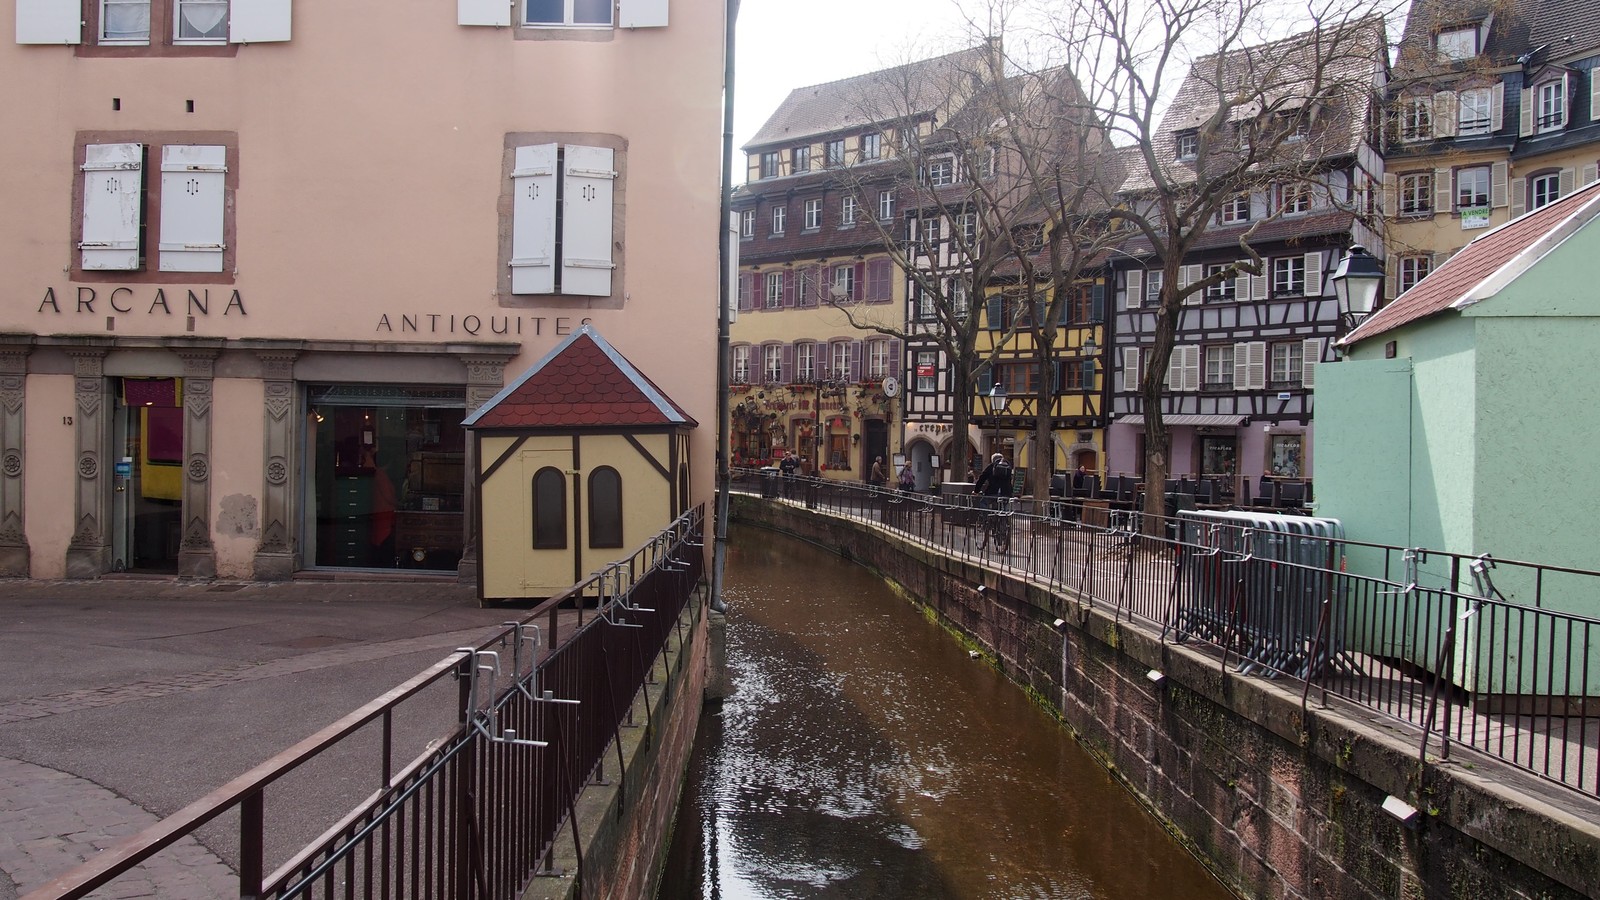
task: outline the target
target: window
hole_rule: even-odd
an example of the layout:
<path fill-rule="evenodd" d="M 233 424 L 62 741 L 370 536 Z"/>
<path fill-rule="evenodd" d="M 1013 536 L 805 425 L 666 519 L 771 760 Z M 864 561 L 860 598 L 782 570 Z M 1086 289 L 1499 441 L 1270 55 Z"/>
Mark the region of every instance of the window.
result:
<path fill-rule="evenodd" d="M 956 226 L 963 242 L 969 249 L 975 245 L 977 236 L 977 214 L 972 212 L 964 212 L 957 215 L 956 220 Z"/>
<path fill-rule="evenodd" d="M 732 381 L 736 384 L 744 384 L 749 382 L 750 346 L 746 345 L 734 346 L 733 349 Z"/>
<path fill-rule="evenodd" d="M 1304 346 L 1302 341 L 1279 342 L 1271 345 L 1271 358 L 1270 387 L 1276 389 L 1300 387 L 1304 368 Z"/>
<path fill-rule="evenodd" d="M 765 279 L 765 287 L 764 308 L 769 309 L 777 309 L 782 308 L 784 273 L 780 271 L 766 273 Z"/>
<path fill-rule="evenodd" d="M 1457 185 L 1456 198 L 1457 209 L 1486 206 L 1489 204 L 1490 190 L 1490 166 L 1477 166 L 1458 170 L 1456 174 Z"/>
<path fill-rule="evenodd" d="M 1219 212 L 1219 220 L 1224 224 L 1240 223 L 1249 221 L 1251 217 L 1249 193 L 1241 193 L 1224 200 Z"/>
<path fill-rule="evenodd" d="M 1529 209 L 1537 209 L 1556 200 L 1561 196 L 1559 173 L 1553 172 L 1531 178 L 1529 182 L 1530 194 L 1530 204 Z"/>
<path fill-rule="evenodd" d="M 1232 390 L 1234 382 L 1234 346 L 1230 344 L 1206 346 L 1204 350 L 1205 355 L 1204 386 L 1205 390 Z"/>
<path fill-rule="evenodd" d="M 1066 316 L 1065 324 L 1087 324 L 1095 321 L 1094 310 L 1094 299 L 1095 286 L 1088 284 L 1078 284 L 1071 287 L 1066 306 L 1063 311 Z"/>
<path fill-rule="evenodd" d="M 741 214 L 741 238 L 753 238 L 755 229 L 755 209 L 746 209 Z"/>
<path fill-rule="evenodd" d="M 127 43 L 132 44 L 145 44 L 149 42 L 151 19 L 150 0 L 101 0 L 100 25 L 99 44 Z"/>
<path fill-rule="evenodd" d="M 855 224 L 858 208 L 858 201 L 853 195 L 844 197 L 841 204 L 841 225 L 850 226 Z"/>
<path fill-rule="evenodd" d="M 612 22 L 612 0 L 524 0 L 525 6 L 524 24 L 542 27 L 565 26 L 610 26 Z"/>
<path fill-rule="evenodd" d="M 860 140 L 861 150 L 861 159 L 866 160 L 875 160 L 881 158 L 881 134 L 877 133 L 863 134 Z"/>
<path fill-rule="evenodd" d="M 176 0 L 176 9 L 174 39 L 176 43 L 191 42 L 226 42 L 228 38 L 228 19 L 229 7 L 228 0 Z"/>
<path fill-rule="evenodd" d="M 795 147 L 791 151 L 791 174 L 799 174 L 809 171 L 810 167 L 810 146 Z"/>
<path fill-rule="evenodd" d="M 1305 256 L 1291 256 L 1272 259 L 1273 291 L 1275 296 L 1288 295 L 1299 295 L 1304 293 L 1306 276 Z"/>
<path fill-rule="evenodd" d="M 1433 178 L 1431 173 L 1413 173 L 1399 176 L 1399 214 L 1404 215 L 1424 215 L 1432 212 Z"/>
<path fill-rule="evenodd" d="M 920 227 L 920 239 L 924 247 L 929 248 L 935 247 L 940 243 L 941 223 L 937 218 L 929 217 L 921 220 Z"/>
<path fill-rule="evenodd" d="M 1287 215 L 1299 214 L 1309 212 L 1312 206 L 1312 193 L 1309 185 L 1299 182 L 1294 182 L 1278 185 L 1276 191 L 1277 206 L 1280 213 Z"/>
<path fill-rule="evenodd" d="M 1198 132 L 1193 130 L 1177 132 L 1175 139 L 1176 158 L 1181 159 L 1192 159 L 1197 156 L 1198 148 Z"/>
<path fill-rule="evenodd" d="M 851 343 L 842 341 L 834 343 L 830 346 L 830 376 L 836 380 L 847 380 L 850 376 Z"/>
<path fill-rule="evenodd" d="M 771 151 L 760 154 L 760 178 L 773 178 L 778 176 L 780 172 L 780 154 L 776 151 Z"/>
<path fill-rule="evenodd" d="M 891 370 L 891 357 L 892 345 L 890 340 L 874 340 L 868 342 L 868 378 L 875 381 L 880 381 L 889 375 Z"/>
<path fill-rule="evenodd" d="M 613 467 L 603 466 L 596 469 L 590 474 L 588 495 L 589 511 L 589 546 L 597 548 L 619 548 L 624 545 L 623 528 L 621 479 L 619 474 Z"/>
<path fill-rule="evenodd" d="M 916 383 L 915 390 L 919 393 L 934 393 L 937 389 L 937 355 L 932 352 L 919 352 L 916 357 Z"/>
<path fill-rule="evenodd" d="M 1271 475 L 1298 479 L 1303 471 L 1302 434 L 1275 434 L 1270 436 L 1268 449 L 1269 459 L 1268 467 Z"/>
<path fill-rule="evenodd" d="M 878 214 L 879 221 L 886 221 L 894 217 L 895 197 L 894 192 L 890 190 L 884 190 L 879 193 Z"/>
<path fill-rule="evenodd" d="M 833 268 L 831 283 L 833 296 L 836 301 L 849 301 L 855 299 L 854 284 L 854 266 L 847 264 L 837 266 Z"/>
<path fill-rule="evenodd" d="M 786 207 L 782 206 L 776 206 L 771 211 L 770 234 L 775 236 L 784 234 L 786 221 Z"/>
<path fill-rule="evenodd" d="M 515 147 L 511 184 L 513 213 L 510 267 L 513 294 L 559 294 L 609 297 L 613 289 L 613 245 L 620 240 L 620 226 L 613 205 L 621 199 L 618 177 L 620 151 L 612 147 L 548 144 Z"/>
<path fill-rule="evenodd" d="M 941 156 L 930 161 L 924 168 L 924 180 L 928 185 L 936 187 L 950 185 L 955 182 L 954 167 L 954 159 L 949 156 Z"/>
<path fill-rule="evenodd" d="M 1429 97 L 1412 97 L 1401 102 L 1399 127 L 1401 140 L 1411 142 L 1431 139 L 1433 135 L 1432 121 L 1433 99 Z"/>
<path fill-rule="evenodd" d="M 235 145 L 179 143 L 183 133 L 173 133 L 167 142 L 82 144 L 78 155 L 81 177 L 74 183 L 75 203 L 82 211 L 77 263 L 81 273 L 147 271 L 178 273 L 217 273 L 209 282 L 230 281 L 234 251 L 228 239 L 234 228 L 234 205 L 230 200 L 237 186 L 228 161 L 238 152 Z M 147 167 L 153 163 L 159 166 L 159 207 L 148 189 Z"/>
<path fill-rule="evenodd" d="M 1403 256 L 1399 261 L 1399 280 L 1397 293 L 1402 293 L 1417 284 L 1431 272 L 1431 257 L 1424 255 Z"/>
<path fill-rule="evenodd" d="M 1221 281 L 1208 287 L 1206 291 L 1206 302 L 1233 302 L 1236 298 L 1236 291 L 1237 279 L 1233 277 L 1224 277 Z M 1208 277 L 1222 272 L 1229 267 L 1225 264 L 1207 265 L 1205 272 Z"/>
<path fill-rule="evenodd" d="M 770 344 L 763 347 L 763 379 L 766 383 L 773 384 L 782 383 L 783 379 L 782 364 L 782 345 Z"/>
<path fill-rule="evenodd" d="M 1566 115 L 1565 79 L 1543 83 L 1537 87 L 1536 125 L 1538 132 L 1556 130 L 1564 127 Z"/>
<path fill-rule="evenodd" d="M 966 281 L 958 277 L 949 281 L 949 295 L 951 303 L 951 310 L 954 318 L 959 321 L 965 321 L 969 311 L 969 286 Z"/>
<path fill-rule="evenodd" d="M 825 166 L 831 168 L 844 166 L 845 157 L 844 150 L 846 145 L 842 139 L 835 139 L 825 143 Z"/>
<path fill-rule="evenodd" d="M 536 472 L 533 479 L 533 549 L 566 549 L 567 541 L 566 481 L 561 470 L 554 467 L 543 467 Z"/>
<path fill-rule="evenodd" d="M 1492 126 L 1493 91 L 1488 88 L 1477 88 L 1460 91 L 1457 96 L 1457 135 L 1463 137 L 1490 133 Z"/>
<path fill-rule="evenodd" d="M 978 170 L 980 179 L 989 179 L 995 175 L 998 152 L 996 147 L 992 145 L 979 149 L 978 154 Z"/>
<path fill-rule="evenodd" d="M 801 308 L 812 307 L 816 305 L 816 292 L 818 288 L 816 270 L 812 268 L 799 268 L 795 274 L 795 292 L 794 305 Z"/>
<path fill-rule="evenodd" d="M 821 227 L 821 199 L 809 199 L 804 202 L 804 215 L 803 226 L 804 230 L 814 230 Z"/>
<path fill-rule="evenodd" d="M 816 363 L 816 344 L 807 342 L 796 344 L 796 381 L 809 383 L 815 381 L 817 376 Z"/>
<path fill-rule="evenodd" d="M 998 366 L 996 372 L 999 381 L 1008 396 L 1026 395 L 1031 396 L 1038 392 L 1038 374 L 1039 368 L 1037 362 L 1028 364 L 1010 364 Z"/>
<path fill-rule="evenodd" d="M 1438 61 L 1448 63 L 1470 59 L 1478 54 L 1478 31 L 1475 26 L 1452 28 L 1440 31 L 1436 38 Z"/>
<path fill-rule="evenodd" d="M 1159 307 L 1164 274 L 1161 270 L 1147 270 L 1145 276 L 1145 294 L 1143 306 L 1148 307 Z"/>

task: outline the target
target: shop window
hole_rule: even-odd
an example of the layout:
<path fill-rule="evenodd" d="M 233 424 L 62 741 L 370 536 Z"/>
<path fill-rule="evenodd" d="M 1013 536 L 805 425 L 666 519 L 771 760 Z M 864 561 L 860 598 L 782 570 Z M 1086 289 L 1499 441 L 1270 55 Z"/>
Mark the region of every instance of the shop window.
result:
<path fill-rule="evenodd" d="M 565 549 L 567 545 L 566 481 L 562 471 L 554 467 L 546 467 L 537 471 L 533 479 L 533 549 Z"/>
<path fill-rule="evenodd" d="M 1268 467 L 1269 473 L 1274 476 L 1290 478 L 1301 478 L 1304 470 L 1303 447 L 1303 436 L 1299 434 L 1274 434 L 1269 436 L 1268 452 L 1269 456 Z"/>
<path fill-rule="evenodd" d="M 621 477 L 614 468 L 602 466 L 593 471 L 589 477 L 588 494 L 589 545 L 594 548 L 623 548 L 623 526 Z"/>

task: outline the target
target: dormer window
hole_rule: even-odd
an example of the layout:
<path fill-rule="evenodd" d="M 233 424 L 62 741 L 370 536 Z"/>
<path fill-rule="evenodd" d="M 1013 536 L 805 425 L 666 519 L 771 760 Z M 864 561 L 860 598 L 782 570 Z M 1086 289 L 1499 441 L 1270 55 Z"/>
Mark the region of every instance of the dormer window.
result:
<path fill-rule="evenodd" d="M 1458 62 L 1474 58 L 1479 54 L 1478 38 L 1479 32 L 1477 26 L 1465 26 L 1441 30 L 1436 37 L 1437 59 L 1443 63 Z"/>
<path fill-rule="evenodd" d="M 1474 88 L 1460 91 L 1457 96 L 1457 135 L 1462 137 L 1488 134 L 1492 131 L 1493 111 L 1493 91 L 1489 88 Z"/>
<path fill-rule="evenodd" d="M 1181 160 L 1196 158 L 1198 151 L 1198 132 L 1194 130 L 1179 131 L 1175 137 L 1176 157 Z"/>
<path fill-rule="evenodd" d="M 1566 78 L 1547 82 L 1537 86 L 1536 129 L 1540 133 L 1564 128 L 1566 123 Z"/>

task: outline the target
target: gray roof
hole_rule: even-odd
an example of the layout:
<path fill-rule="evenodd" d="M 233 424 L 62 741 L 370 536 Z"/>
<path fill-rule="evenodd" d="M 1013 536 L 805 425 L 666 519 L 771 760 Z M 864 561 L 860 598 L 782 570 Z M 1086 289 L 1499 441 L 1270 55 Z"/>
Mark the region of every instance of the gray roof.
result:
<path fill-rule="evenodd" d="M 794 89 L 742 150 L 750 152 L 765 145 L 781 145 L 903 118 L 920 118 L 937 111 L 967 92 L 989 73 L 988 46 L 981 46 L 946 55 L 818 85 Z"/>
<path fill-rule="evenodd" d="M 1523 54 L 1548 46 L 1538 62 L 1555 61 L 1600 50 L 1600 0 L 1452 0 L 1414 0 L 1407 18 L 1396 71 L 1425 73 L 1439 69 L 1433 45 L 1433 35 L 1442 27 L 1476 24 L 1492 14 L 1490 30 L 1481 53 L 1490 66 L 1511 65 Z M 1469 69 L 1473 63 L 1462 63 Z"/>

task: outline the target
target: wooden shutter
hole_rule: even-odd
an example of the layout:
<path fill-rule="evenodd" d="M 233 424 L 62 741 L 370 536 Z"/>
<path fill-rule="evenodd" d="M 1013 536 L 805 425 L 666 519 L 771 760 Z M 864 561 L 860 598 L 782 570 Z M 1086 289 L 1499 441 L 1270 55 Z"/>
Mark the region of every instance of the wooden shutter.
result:
<path fill-rule="evenodd" d="M 1433 175 L 1434 187 L 1434 211 L 1448 213 L 1454 209 L 1454 190 L 1452 169 L 1446 168 L 1436 168 Z"/>
<path fill-rule="evenodd" d="M 1521 177 L 1510 180 L 1510 216 L 1514 219 L 1520 217 L 1525 212 L 1526 204 L 1526 179 Z"/>
<path fill-rule="evenodd" d="M 1201 383 L 1201 347 L 1197 345 L 1187 345 L 1182 348 L 1185 352 L 1183 390 L 1190 391 L 1199 391 Z"/>
<path fill-rule="evenodd" d="M 1122 378 L 1121 382 L 1123 391 L 1136 391 L 1140 390 L 1139 377 L 1139 365 L 1141 352 L 1140 348 L 1134 347 L 1123 348 L 1122 357 Z"/>
<path fill-rule="evenodd" d="M 871 261 L 867 269 L 869 288 L 868 301 L 888 303 L 893 300 L 892 282 L 893 274 L 893 265 L 890 259 L 879 258 Z"/>
<path fill-rule="evenodd" d="M 162 148 L 159 265 L 161 271 L 192 272 L 222 272 L 224 263 L 224 225 L 226 162 L 226 147 L 215 145 L 167 145 Z"/>
<path fill-rule="evenodd" d="M 1589 163 L 1582 167 L 1580 179 L 1580 186 L 1586 186 L 1593 183 L 1600 178 L 1600 174 L 1595 163 Z"/>
<path fill-rule="evenodd" d="M 899 378 L 902 370 L 902 363 L 903 345 L 899 339 L 890 339 L 889 344 L 888 375 Z"/>
<path fill-rule="evenodd" d="M 1204 267 L 1198 264 L 1181 266 L 1180 275 L 1180 290 L 1200 281 L 1204 278 Z M 1185 297 L 1182 302 L 1190 305 L 1202 303 L 1204 298 L 1204 290 L 1193 292 Z"/>
<path fill-rule="evenodd" d="M 1105 319 L 1105 286 L 1103 282 L 1098 281 L 1091 287 L 1090 323 L 1096 324 L 1103 323 Z"/>
<path fill-rule="evenodd" d="M 1575 183 L 1575 172 L 1573 168 L 1569 167 L 1565 167 L 1559 170 L 1558 179 L 1558 185 L 1560 196 L 1563 197 L 1569 196 L 1576 188 Z"/>
<path fill-rule="evenodd" d="M 794 382 L 794 371 L 795 349 L 794 344 L 784 344 L 781 350 L 780 367 L 780 383 L 789 384 Z"/>
<path fill-rule="evenodd" d="M 754 308 L 754 286 L 759 277 L 751 273 L 741 273 L 739 276 L 738 309 L 742 311 L 748 311 Z"/>
<path fill-rule="evenodd" d="M 1600 122 L 1600 72 L 1592 68 L 1589 72 L 1590 82 L 1589 100 L 1590 118 L 1590 123 Z"/>
<path fill-rule="evenodd" d="M 1397 176 L 1391 173 L 1386 173 L 1383 177 L 1381 203 L 1382 215 L 1391 217 L 1399 214 Z"/>
<path fill-rule="evenodd" d="M 1138 309 L 1142 304 L 1142 298 L 1144 287 L 1144 271 L 1137 269 L 1130 269 L 1125 274 L 1125 289 L 1122 309 Z"/>
<path fill-rule="evenodd" d="M 511 0 L 457 0 L 457 9 L 458 24 L 466 26 L 509 26 L 511 22 Z"/>
<path fill-rule="evenodd" d="M 1183 378 L 1183 347 L 1175 346 L 1171 352 L 1164 382 L 1165 388 L 1169 391 L 1175 391 L 1182 390 Z"/>
<path fill-rule="evenodd" d="M 513 174 L 513 204 L 512 247 L 510 264 L 513 294 L 540 294 L 554 292 L 556 215 L 556 185 L 555 174 L 557 145 L 552 143 L 515 148 Z"/>
<path fill-rule="evenodd" d="M 797 286 L 794 269 L 786 269 L 782 273 L 783 293 L 779 304 L 780 308 L 794 308 L 797 302 L 796 297 Z"/>
<path fill-rule="evenodd" d="M 1267 376 L 1268 344 L 1263 341 L 1254 341 L 1245 343 L 1246 371 L 1245 389 L 1257 390 L 1266 388 Z M 1236 388 L 1238 383 L 1236 377 Z"/>
<path fill-rule="evenodd" d="M 1498 81 L 1492 86 L 1491 97 L 1491 132 L 1497 133 L 1503 128 L 1503 117 L 1505 86 L 1503 82 Z"/>
<path fill-rule="evenodd" d="M 1453 91 L 1440 91 L 1433 94 L 1433 121 L 1435 137 L 1452 137 L 1456 135 L 1457 117 L 1456 108 L 1458 99 Z"/>
<path fill-rule="evenodd" d="M 1263 274 L 1251 276 L 1252 296 L 1255 299 L 1266 299 L 1270 296 L 1269 277 L 1266 270 L 1266 261 L 1263 261 Z"/>
<path fill-rule="evenodd" d="M 1394 254 L 1387 254 L 1385 264 L 1385 275 L 1383 289 L 1383 295 L 1386 300 L 1392 300 L 1396 296 L 1398 280 L 1398 257 Z"/>
<path fill-rule="evenodd" d="M 15 19 L 15 34 L 17 44 L 79 44 L 82 40 L 82 0 L 16 0 Z"/>
<path fill-rule="evenodd" d="M 1235 284 L 1235 300 L 1242 302 L 1247 302 L 1253 300 L 1251 277 L 1249 272 L 1242 267 L 1248 264 L 1249 260 L 1238 260 L 1235 265 L 1241 267 L 1236 269 Z"/>
<path fill-rule="evenodd" d="M 288 42 L 291 38 L 291 0 L 232 0 L 229 4 L 229 42 L 236 43 Z"/>
<path fill-rule="evenodd" d="M 613 169 L 613 151 L 607 148 L 570 145 L 566 147 L 563 180 L 561 290 L 563 294 L 590 296 L 609 296 L 612 292 L 612 209 L 616 173 Z"/>
<path fill-rule="evenodd" d="M 1507 204 L 1507 187 L 1508 165 L 1504 162 L 1496 162 L 1491 165 L 1491 206 L 1495 208 L 1504 208 Z"/>
<path fill-rule="evenodd" d="M 1307 297 L 1320 297 L 1323 293 L 1323 279 L 1324 255 L 1320 250 L 1306 253 L 1304 257 L 1305 277 L 1303 295 Z"/>
<path fill-rule="evenodd" d="M 1301 383 L 1303 388 L 1313 388 L 1315 384 L 1314 373 L 1323 353 L 1323 338 L 1309 338 L 1302 341 L 1302 372 Z"/>
<path fill-rule="evenodd" d="M 621 28 L 664 27 L 668 25 L 668 0 L 618 0 L 617 25 Z"/>
<path fill-rule="evenodd" d="M 1235 390 L 1245 390 L 1251 387 L 1249 383 L 1250 371 L 1248 361 L 1250 344 L 1246 342 L 1233 343 L 1233 385 Z"/>
<path fill-rule="evenodd" d="M 1530 136 L 1533 132 L 1534 115 L 1533 102 L 1533 92 L 1531 88 L 1523 88 L 1520 93 L 1520 104 L 1521 102 L 1519 129 L 1519 136 Z"/>
<path fill-rule="evenodd" d="M 82 269 L 129 271 L 139 269 L 143 197 L 143 145 L 136 143 L 92 144 L 85 147 L 83 213 L 80 249 Z"/>
<path fill-rule="evenodd" d="M 1003 319 L 1003 303 L 1002 296 L 998 293 L 991 296 L 986 303 L 986 314 L 987 326 L 989 330 L 1002 330 L 1005 326 Z"/>
<path fill-rule="evenodd" d="M 860 382 L 862 378 L 862 359 L 864 346 L 861 340 L 850 341 L 850 364 L 849 379 L 853 382 Z"/>
<path fill-rule="evenodd" d="M 978 393 L 987 395 L 992 388 L 994 383 L 994 373 L 992 368 L 986 368 L 978 374 Z"/>

